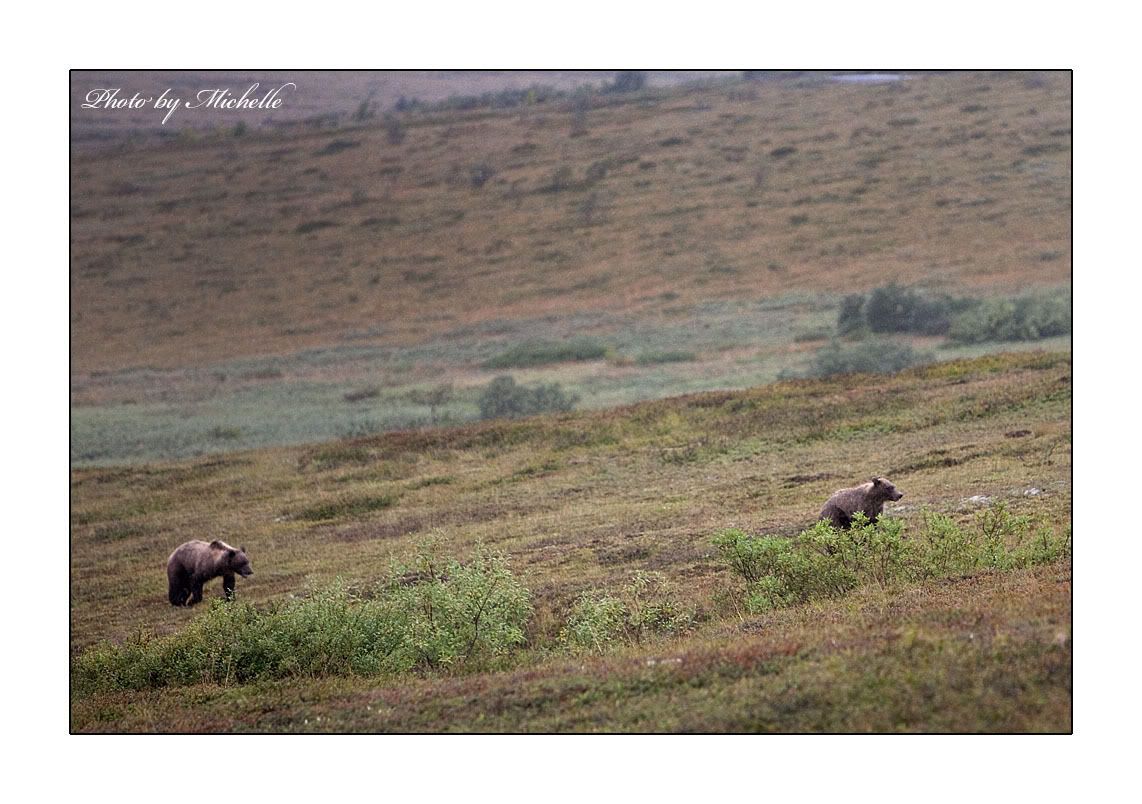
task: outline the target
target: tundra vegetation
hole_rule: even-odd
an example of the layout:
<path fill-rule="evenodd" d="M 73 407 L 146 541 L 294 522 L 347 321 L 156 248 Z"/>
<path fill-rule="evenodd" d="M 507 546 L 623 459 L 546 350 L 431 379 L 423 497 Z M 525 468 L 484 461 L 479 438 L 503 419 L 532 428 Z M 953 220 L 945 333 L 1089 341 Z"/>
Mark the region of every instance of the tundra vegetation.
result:
<path fill-rule="evenodd" d="M 1071 728 L 1070 74 L 934 73 L 879 86 L 767 74 L 664 89 L 631 72 L 591 90 L 532 87 L 384 107 L 355 95 L 339 114 L 301 123 L 75 149 L 71 160 L 71 729 L 79 731 L 1067 731 Z M 176 610 L 167 603 L 163 561 L 177 543 L 208 536 L 248 546 L 259 565 L 237 601 Z M 877 521 L 840 534 L 812 523 L 830 492 L 879 474 L 909 491 Z"/>
<path fill-rule="evenodd" d="M 83 731 L 188 730 L 454 730 L 1065 731 L 1070 729 L 1070 360 L 1066 354 L 1027 353 L 935 364 L 890 375 L 790 381 L 753 389 L 682 396 L 610 411 L 570 412 L 148 466 L 76 469 L 72 479 L 72 728 Z M 161 565 L 170 543 L 199 530 L 237 534 L 259 557 L 259 572 L 236 602 L 183 611 L 166 605 Z M 841 533 L 811 522 L 823 501 L 842 480 L 882 472 L 908 488 L 907 505 L 889 505 L 880 521 Z"/>

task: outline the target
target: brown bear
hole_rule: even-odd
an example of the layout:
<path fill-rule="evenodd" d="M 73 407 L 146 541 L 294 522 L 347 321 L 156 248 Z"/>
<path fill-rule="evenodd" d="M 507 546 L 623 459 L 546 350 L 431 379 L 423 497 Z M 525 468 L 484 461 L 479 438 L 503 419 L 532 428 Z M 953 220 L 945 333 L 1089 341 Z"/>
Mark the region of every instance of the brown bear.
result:
<path fill-rule="evenodd" d="M 904 496 L 887 478 L 875 477 L 871 480 L 855 487 L 838 490 L 828 499 L 819 516 L 819 520 L 829 520 L 834 527 L 840 529 L 848 529 L 852 523 L 852 516 L 860 510 L 867 516 L 870 522 L 875 522 L 882 511 L 884 503 L 889 500 L 896 501 Z"/>
<path fill-rule="evenodd" d="M 209 543 L 199 540 L 193 540 L 180 545 L 168 558 L 167 567 L 170 603 L 175 606 L 190 606 L 202 601 L 204 584 L 215 577 L 222 576 L 224 594 L 227 599 L 233 599 L 235 586 L 235 574 L 248 577 L 254 574 L 244 548 L 236 549 L 218 539 Z"/>

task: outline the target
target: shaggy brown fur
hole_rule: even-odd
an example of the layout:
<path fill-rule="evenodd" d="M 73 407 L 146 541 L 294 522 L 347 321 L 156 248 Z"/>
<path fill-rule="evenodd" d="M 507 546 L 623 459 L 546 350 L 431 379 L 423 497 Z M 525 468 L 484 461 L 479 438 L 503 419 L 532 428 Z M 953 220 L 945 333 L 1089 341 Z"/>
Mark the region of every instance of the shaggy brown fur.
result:
<path fill-rule="evenodd" d="M 170 603 L 175 606 L 190 606 L 202 601 L 204 584 L 215 577 L 222 576 L 224 594 L 227 599 L 233 599 L 235 586 L 235 574 L 248 577 L 254 574 L 244 548 L 236 549 L 218 539 L 209 543 L 199 540 L 192 540 L 181 545 L 169 556 L 167 564 Z"/>
<path fill-rule="evenodd" d="M 888 479 L 876 476 L 872 480 L 855 487 L 838 490 L 828 499 L 819 516 L 820 520 L 829 520 L 833 526 L 839 529 L 846 529 L 851 526 L 853 514 L 861 510 L 868 518 L 870 522 L 875 522 L 880 514 L 886 501 L 898 501 L 903 495 Z"/>

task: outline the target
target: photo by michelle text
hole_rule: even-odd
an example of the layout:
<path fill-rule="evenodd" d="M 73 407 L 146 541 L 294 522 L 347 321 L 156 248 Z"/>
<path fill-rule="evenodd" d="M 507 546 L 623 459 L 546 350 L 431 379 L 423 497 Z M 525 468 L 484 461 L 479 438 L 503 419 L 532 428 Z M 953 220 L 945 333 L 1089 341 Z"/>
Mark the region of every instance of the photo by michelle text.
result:
<path fill-rule="evenodd" d="M 254 83 L 240 94 L 228 88 L 208 88 L 199 90 L 189 99 L 174 95 L 171 89 L 165 89 L 159 96 L 146 95 L 136 92 L 129 94 L 121 88 L 95 88 L 87 92 L 81 105 L 81 109 L 138 109 L 150 107 L 164 114 L 162 121 L 163 126 L 177 110 L 217 109 L 228 110 L 275 110 L 281 107 L 285 96 L 297 87 L 295 83 L 288 82 L 272 89 L 263 90 L 259 83 Z"/>

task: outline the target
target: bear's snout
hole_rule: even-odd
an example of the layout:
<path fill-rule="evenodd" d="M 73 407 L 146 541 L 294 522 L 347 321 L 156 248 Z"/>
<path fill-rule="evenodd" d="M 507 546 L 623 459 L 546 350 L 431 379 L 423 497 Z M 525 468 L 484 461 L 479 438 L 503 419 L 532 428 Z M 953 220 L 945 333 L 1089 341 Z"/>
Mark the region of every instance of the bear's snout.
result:
<path fill-rule="evenodd" d="M 239 571 L 239 574 L 243 577 L 249 577 L 253 575 L 252 568 L 246 567 Z"/>
<path fill-rule="evenodd" d="M 904 496 L 902 492 L 897 491 L 893 497 L 894 502 L 899 500 Z"/>

